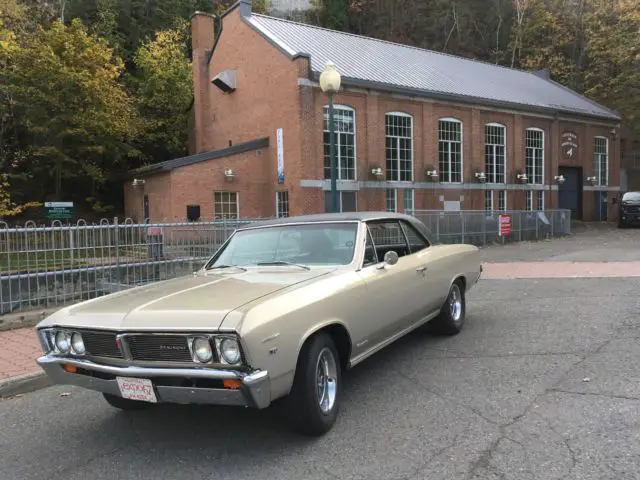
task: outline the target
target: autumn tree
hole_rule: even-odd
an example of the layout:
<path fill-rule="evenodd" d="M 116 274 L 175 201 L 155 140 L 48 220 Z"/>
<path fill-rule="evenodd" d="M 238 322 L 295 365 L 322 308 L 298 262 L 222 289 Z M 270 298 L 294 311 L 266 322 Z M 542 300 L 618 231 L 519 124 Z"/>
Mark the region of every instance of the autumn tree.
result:
<path fill-rule="evenodd" d="M 142 119 L 141 149 L 148 154 L 150 161 L 160 161 L 186 154 L 187 132 L 187 111 L 191 102 L 193 89 L 191 74 L 191 64 L 189 60 L 186 43 L 189 31 L 188 21 L 180 19 L 174 28 L 157 32 L 153 40 L 143 43 L 134 56 L 134 61 L 139 75 L 130 79 L 135 95 L 135 104 Z"/>
<path fill-rule="evenodd" d="M 9 55 L 6 89 L 11 98 L 16 121 L 19 125 L 22 144 L 29 145 L 29 156 L 20 170 L 32 177 L 28 185 L 22 185 L 34 195 L 53 190 L 57 199 L 68 198 L 72 193 L 89 196 L 116 171 L 126 167 L 126 156 L 136 153 L 126 144 L 137 135 L 138 126 L 132 100 L 119 81 L 123 68 L 122 60 L 115 56 L 105 41 L 89 34 L 81 22 L 75 19 L 68 26 L 57 20 L 48 28 L 39 27 L 35 34 L 20 38 L 20 46 Z M 68 194 L 63 191 L 63 182 L 70 182 Z"/>

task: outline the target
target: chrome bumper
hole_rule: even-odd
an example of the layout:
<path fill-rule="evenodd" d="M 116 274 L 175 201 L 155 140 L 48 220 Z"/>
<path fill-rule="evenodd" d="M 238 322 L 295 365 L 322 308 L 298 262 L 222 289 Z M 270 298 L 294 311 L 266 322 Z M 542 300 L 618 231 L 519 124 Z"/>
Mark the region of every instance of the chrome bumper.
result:
<path fill-rule="evenodd" d="M 271 403 L 270 380 L 267 370 L 248 373 L 217 369 L 175 368 L 153 368 L 129 366 L 122 367 L 100 364 L 87 360 L 74 359 L 51 356 L 42 356 L 36 361 L 54 383 L 60 384 L 73 385 L 114 395 L 121 396 L 116 377 L 134 377 L 152 379 L 158 402 L 189 404 L 207 404 L 251 407 L 261 409 L 268 407 Z M 179 379 L 214 380 L 237 380 L 242 383 L 239 389 L 193 387 L 189 386 L 172 386 L 159 384 L 153 381 L 154 377 Z M 99 372 L 104 378 L 81 373 L 70 373 L 63 369 L 64 363 L 91 372 Z"/>

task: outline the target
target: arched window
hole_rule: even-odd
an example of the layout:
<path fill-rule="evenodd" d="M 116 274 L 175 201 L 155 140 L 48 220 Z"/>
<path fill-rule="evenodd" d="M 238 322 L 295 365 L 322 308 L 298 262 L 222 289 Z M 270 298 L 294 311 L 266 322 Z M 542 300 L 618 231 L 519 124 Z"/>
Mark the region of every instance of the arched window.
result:
<path fill-rule="evenodd" d="M 525 156 L 526 164 L 525 175 L 526 173 L 528 183 L 537 184 L 544 184 L 544 146 L 545 140 L 544 135 L 544 131 L 538 128 L 527 128 L 525 132 Z"/>
<path fill-rule="evenodd" d="M 408 114 L 400 112 L 391 112 L 386 114 L 385 118 L 386 132 L 386 180 L 391 181 L 405 181 L 409 182 L 413 181 L 413 117 Z"/>
<path fill-rule="evenodd" d="M 504 125 L 493 123 L 489 123 L 485 125 L 485 174 L 487 183 L 506 183 L 506 130 Z"/>
<path fill-rule="evenodd" d="M 608 185 L 608 139 L 605 137 L 600 137 L 598 136 L 593 139 L 594 170 L 596 178 L 597 185 L 604 186 Z"/>
<path fill-rule="evenodd" d="M 337 179 L 342 180 L 356 180 L 356 141 L 355 110 L 351 107 L 340 105 L 334 105 L 335 150 L 337 163 Z M 324 147 L 324 179 L 331 179 L 330 139 L 329 126 L 329 107 L 325 105 L 323 109 L 324 115 L 323 139 Z"/>
<path fill-rule="evenodd" d="M 439 150 L 439 178 L 441 183 L 462 183 L 463 162 L 462 151 L 462 143 L 463 139 L 462 122 L 454 118 L 440 118 L 438 126 Z"/>

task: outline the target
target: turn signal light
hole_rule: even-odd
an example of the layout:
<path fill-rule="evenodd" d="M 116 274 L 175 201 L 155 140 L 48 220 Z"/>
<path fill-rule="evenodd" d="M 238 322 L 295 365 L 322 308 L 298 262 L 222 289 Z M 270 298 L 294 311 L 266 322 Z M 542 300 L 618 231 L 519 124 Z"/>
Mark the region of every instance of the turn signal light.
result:
<path fill-rule="evenodd" d="M 224 388 L 231 389 L 238 389 L 241 387 L 241 383 L 239 380 L 231 379 L 225 379 L 224 381 L 223 379 L 223 384 Z"/>
<path fill-rule="evenodd" d="M 77 367 L 73 365 L 68 364 L 64 364 L 63 367 L 63 369 L 69 373 L 77 373 Z"/>

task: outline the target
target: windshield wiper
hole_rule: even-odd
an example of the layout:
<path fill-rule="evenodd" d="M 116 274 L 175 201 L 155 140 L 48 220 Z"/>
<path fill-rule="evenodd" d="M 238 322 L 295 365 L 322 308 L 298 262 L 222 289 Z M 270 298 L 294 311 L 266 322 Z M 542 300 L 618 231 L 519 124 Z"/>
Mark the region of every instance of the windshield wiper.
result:
<path fill-rule="evenodd" d="M 246 271 L 247 269 L 243 267 L 235 265 L 215 265 L 217 266 L 212 266 L 207 268 L 206 270 L 222 269 L 229 268 L 235 268 L 239 269 L 243 271 Z"/>
<path fill-rule="evenodd" d="M 272 261 L 268 262 L 259 262 L 255 265 L 262 266 L 276 266 L 280 265 L 287 266 L 294 266 L 305 269 L 305 270 L 309 270 L 311 269 L 307 266 L 303 265 L 284 261 Z"/>

